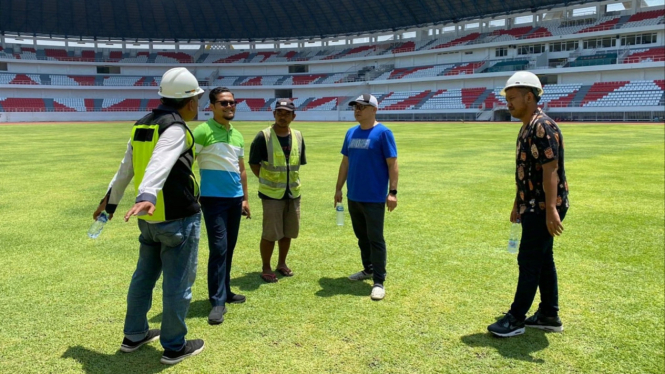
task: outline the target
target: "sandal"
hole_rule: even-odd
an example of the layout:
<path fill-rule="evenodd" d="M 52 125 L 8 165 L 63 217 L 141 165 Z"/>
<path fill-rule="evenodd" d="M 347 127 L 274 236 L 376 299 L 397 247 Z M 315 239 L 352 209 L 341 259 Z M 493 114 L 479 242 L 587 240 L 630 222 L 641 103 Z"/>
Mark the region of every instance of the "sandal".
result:
<path fill-rule="evenodd" d="M 283 275 L 283 276 L 290 277 L 294 275 L 293 271 L 287 267 L 278 267 L 280 268 L 275 269 Z"/>
<path fill-rule="evenodd" d="M 275 274 L 273 273 L 264 273 L 260 275 L 262 276 L 261 277 L 265 282 L 270 283 L 276 283 L 278 280 Z"/>

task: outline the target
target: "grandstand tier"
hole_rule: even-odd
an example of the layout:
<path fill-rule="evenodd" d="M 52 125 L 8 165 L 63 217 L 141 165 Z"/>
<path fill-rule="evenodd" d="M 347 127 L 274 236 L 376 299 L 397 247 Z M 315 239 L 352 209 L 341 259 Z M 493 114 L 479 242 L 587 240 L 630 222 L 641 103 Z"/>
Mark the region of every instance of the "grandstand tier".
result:
<path fill-rule="evenodd" d="M 146 111 L 160 105 L 155 93 L 163 72 L 170 67 L 184 65 L 194 72 L 202 87 L 226 86 L 231 88 L 238 99 L 237 109 L 247 119 L 270 119 L 276 95 L 292 97 L 305 118 L 330 118 L 349 119 L 348 101 L 361 92 L 374 92 L 379 100 L 379 110 L 406 116 L 412 113 L 466 113 L 461 118 L 491 118 L 491 112 L 505 110 L 505 99 L 498 94 L 506 79 L 515 71 L 527 69 L 535 72 L 548 83 L 540 103 L 544 108 L 580 112 L 649 112 L 652 117 L 662 117 L 658 107 L 664 105 L 663 88 L 665 53 L 665 9 L 658 7 L 634 10 L 611 11 L 596 6 L 591 13 L 575 15 L 568 11 L 536 11 L 531 21 L 517 21 L 527 15 L 507 16 L 504 26 L 497 26 L 496 19 L 464 20 L 449 27 L 425 26 L 411 36 L 396 32 L 392 35 L 345 36 L 310 47 L 311 42 L 281 40 L 275 44 L 251 42 L 235 50 L 236 43 L 211 43 L 196 49 L 179 48 L 164 51 L 151 42 L 149 49 L 131 48 L 126 42 L 104 49 L 101 43 L 79 48 L 69 42 L 66 46 L 46 45 L 54 43 L 11 43 L 5 37 L 0 45 L 0 109 L 3 113 L 56 112 L 69 113 L 73 116 L 83 113 L 129 113 Z M 210 116 L 202 99 L 199 110 Z M 0 114 L 0 121 L 11 117 Z"/>

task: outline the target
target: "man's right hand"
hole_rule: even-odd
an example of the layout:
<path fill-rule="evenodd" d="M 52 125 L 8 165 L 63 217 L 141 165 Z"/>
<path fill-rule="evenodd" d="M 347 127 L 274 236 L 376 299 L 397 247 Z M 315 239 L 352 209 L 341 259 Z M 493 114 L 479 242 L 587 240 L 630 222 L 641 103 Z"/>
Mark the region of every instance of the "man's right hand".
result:
<path fill-rule="evenodd" d="M 337 203 L 341 203 L 343 198 L 343 194 L 342 190 L 336 190 L 334 197 L 334 207 L 338 206 L 337 205 Z"/>
<path fill-rule="evenodd" d="M 514 205 L 513 209 L 512 209 L 510 217 L 510 221 L 513 223 L 516 223 L 521 217 L 517 209 L 517 206 Z"/>
<path fill-rule="evenodd" d="M 105 209 L 107 204 L 108 196 L 107 194 L 102 200 L 97 208 L 93 214 L 93 219 L 96 220 L 99 216 Z M 113 216 L 113 212 L 108 214 L 108 219 L 111 220 Z"/>
<path fill-rule="evenodd" d="M 148 201 L 143 201 L 135 204 L 126 214 L 124 218 L 125 222 L 127 222 L 131 216 L 136 216 L 140 215 L 147 214 L 152 217 L 155 209 L 155 205 Z"/>

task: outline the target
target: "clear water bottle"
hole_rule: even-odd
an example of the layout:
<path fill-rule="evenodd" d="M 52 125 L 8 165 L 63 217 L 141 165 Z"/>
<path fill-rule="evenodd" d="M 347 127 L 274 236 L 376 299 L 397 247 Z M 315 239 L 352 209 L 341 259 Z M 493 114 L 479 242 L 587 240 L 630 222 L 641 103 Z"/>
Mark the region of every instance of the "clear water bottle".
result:
<path fill-rule="evenodd" d="M 517 253 L 519 248 L 522 230 L 521 223 L 519 219 L 514 223 L 512 223 L 510 233 L 508 244 L 508 249 L 507 247 L 509 253 Z"/>
<path fill-rule="evenodd" d="M 344 208 L 342 204 L 343 203 L 337 203 L 336 208 L 336 221 L 338 226 L 343 226 L 344 224 Z"/>
<path fill-rule="evenodd" d="M 96 221 L 92 224 L 87 234 L 90 238 L 95 239 L 99 236 L 102 231 L 104 226 L 108 220 L 108 215 L 104 212 L 102 212 L 98 217 Z"/>

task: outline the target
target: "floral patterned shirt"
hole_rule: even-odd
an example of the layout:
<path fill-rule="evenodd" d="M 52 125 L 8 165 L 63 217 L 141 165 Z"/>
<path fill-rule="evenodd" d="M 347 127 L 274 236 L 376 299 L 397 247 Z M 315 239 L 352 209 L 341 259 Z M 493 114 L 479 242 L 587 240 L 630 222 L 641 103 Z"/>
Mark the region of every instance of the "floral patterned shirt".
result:
<path fill-rule="evenodd" d="M 565 211 L 569 207 L 568 194 L 568 186 L 565 174 L 564 163 L 564 143 L 562 134 L 556 123 L 539 108 L 535 111 L 529 124 L 522 126 L 517 141 L 515 178 L 517 187 L 517 193 L 516 200 L 519 213 L 544 213 L 546 206 L 546 198 L 543 186 L 543 178 L 542 165 L 551 162 L 558 162 L 557 177 L 557 192 L 556 205 L 559 212 Z"/>

